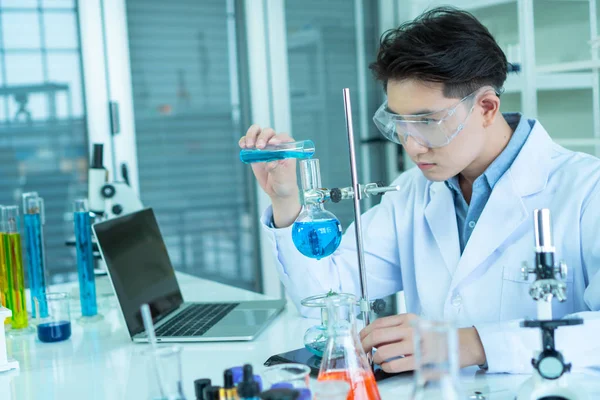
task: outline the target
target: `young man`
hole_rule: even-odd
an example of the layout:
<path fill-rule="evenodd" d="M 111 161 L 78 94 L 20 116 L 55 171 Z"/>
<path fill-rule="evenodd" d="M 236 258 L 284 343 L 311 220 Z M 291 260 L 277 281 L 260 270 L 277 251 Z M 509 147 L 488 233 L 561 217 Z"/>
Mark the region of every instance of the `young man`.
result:
<path fill-rule="evenodd" d="M 555 341 L 567 360 L 577 367 L 600 365 L 600 345 L 596 336 L 600 329 L 600 208 L 600 159 L 567 150 L 554 143 L 540 122 L 517 114 L 500 114 L 500 96 L 507 73 L 507 59 L 487 29 L 468 13 L 450 8 L 435 9 L 385 34 L 372 69 L 386 90 L 387 100 L 376 113 L 373 121 L 387 138 L 402 145 L 417 166 L 394 181 L 402 190 L 384 195 L 381 203 L 362 215 L 370 297 L 379 298 L 404 289 L 408 314 L 379 319 L 360 332 L 364 349 L 378 348 L 373 360 L 391 373 L 413 369 L 411 320 L 418 317 L 458 322 L 461 366 L 478 365 L 494 372 L 530 372 L 532 351 L 541 347 L 539 330 L 519 328 L 520 320 L 536 317 L 536 304 L 528 293 L 530 283 L 521 278 L 521 264 L 534 259 L 533 209 L 551 209 L 556 255 L 568 264 L 567 302 L 553 301 L 553 317 L 559 318 L 576 313 L 585 320 L 584 325 L 560 328 Z M 288 160 L 265 164 L 253 164 L 254 174 L 273 203 L 261 219 L 272 241 L 280 277 L 293 301 L 330 290 L 359 293 L 354 228 L 348 228 L 339 249 L 332 256 L 318 261 L 303 257 L 293 245 L 290 227 L 300 210 L 295 161 Z M 240 141 L 240 146 L 263 148 L 266 144 L 291 140 L 289 136 L 253 125 Z"/>

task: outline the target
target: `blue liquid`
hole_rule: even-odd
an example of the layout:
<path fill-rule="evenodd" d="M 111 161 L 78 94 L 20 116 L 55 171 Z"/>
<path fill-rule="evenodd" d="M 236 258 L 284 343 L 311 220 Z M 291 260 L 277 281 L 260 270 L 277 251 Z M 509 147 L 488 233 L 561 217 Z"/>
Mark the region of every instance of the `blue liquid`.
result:
<path fill-rule="evenodd" d="M 32 316 L 36 319 L 36 308 L 34 299 L 38 300 L 41 318 L 46 318 L 48 315 L 48 310 L 46 298 L 45 251 L 41 219 L 40 214 L 24 214 L 25 234 L 25 238 L 27 246 L 28 274 L 31 296 L 31 302 Z"/>
<path fill-rule="evenodd" d="M 43 323 L 38 325 L 37 329 L 38 337 L 41 342 L 49 343 L 63 341 L 69 339 L 71 335 L 71 323 L 67 321 L 56 321 L 58 322 Z"/>
<path fill-rule="evenodd" d="M 306 222 L 294 222 L 292 229 L 292 238 L 297 249 L 304 255 L 311 258 L 321 259 L 330 255 L 338 248 L 342 237 L 342 231 L 340 222 L 336 219 L 321 220 Z"/>
<path fill-rule="evenodd" d="M 74 212 L 74 226 L 76 242 L 78 275 L 80 290 L 80 300 L 82 311 L 82 316 L 87 317 L 95 316 L 98 312 L 97 307 L 93 254 L 91 235 L 91 229 L 90 216 L 88 212 Z"/>
<path fill-rule="evenodd" d="M 296 150 L 280 151 L 265 150 L 253 149 L 244 149 L 240 151 L 240 160 L 245 163 L 267 162 L 292 158 L 301 159 L 307 159 L 313 156 L 314 152 L 308 152 Z"/>

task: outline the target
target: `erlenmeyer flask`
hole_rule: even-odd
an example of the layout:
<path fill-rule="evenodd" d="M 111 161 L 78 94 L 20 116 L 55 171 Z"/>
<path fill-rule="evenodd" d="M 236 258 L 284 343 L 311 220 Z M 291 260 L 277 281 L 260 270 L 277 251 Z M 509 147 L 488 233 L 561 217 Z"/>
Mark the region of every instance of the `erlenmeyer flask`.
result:
<path fill-rule="evenodd" d="M 356 309 L 356 301 L 353 295 L 335 295 L 327 298 L 328 324 L 328 342 L 323 357 L 318 378 L 319 381 L 340 380 L 348 382 L 351 387 L 346 400 L 379 400 L 380 396 L 374 376 L 366 355 L 361 346 L 357 335 L 355 315 Z"/>
<path fill-rule="evenodd" d="M 326 211 L 322 203 L 317 204 L 304 204 L 301 212 L 294 223 L 292 229 L 292 239 L 297 249 L 304 255 L 311 258 L 321 259 L 330 255 L 339 247 L 342 236 L 342 229 L 339 221 L 333 213 Z M 302 188 L 303 192 L 314 189 L 321 189 L 321 184 L 319 164 L 319 159 L 309 159 L 300 161 L 300 168 Z"/>
<path fill-rule="evenodd" d="M 411 400 L 437 399 L 444 400 L 458 400 L 464 398 L 460 386 L 458 373 L 459 367 L 457 329 L 451 323 L 422 320 L 416 320 L 413 324 L 414 330 L 415 362 L 414 385 Z"/>

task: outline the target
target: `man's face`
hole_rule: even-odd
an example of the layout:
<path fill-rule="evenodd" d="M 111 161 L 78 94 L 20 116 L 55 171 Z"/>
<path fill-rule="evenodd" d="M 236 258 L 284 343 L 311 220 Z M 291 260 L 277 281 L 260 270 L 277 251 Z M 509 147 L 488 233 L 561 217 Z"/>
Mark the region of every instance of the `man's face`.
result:
<path fill-rule="evenodd" d="M 464 123 L 464 127 L 452 141 L 447 146 L 431 149 L 418 143 L 410 135 L 403 145 L 406 152 L 412 160 L 421 170 L 427 179 L 434 181 L 444 181 L 460 173 L 477 159 L 484 149 L 486 138 L 481 106 L 477 104 L 477 96 L 474 102 L 465 102 L 459 105 L 455 112 L 462 118 L 468 117 Z M 405 115 L 421 114 L 453 107 L 462 99 L 459 98 L 446 98 L 443 93 L 443 84 L 435 83 L 428 83 L 412 80 L 395 81 L 389 80 L 387 88 L 388 108 L 396 114 Z M 451 126 L 453 131 L 458 126 Z M 474 110 L 468 115 L 472 106 Z"/>

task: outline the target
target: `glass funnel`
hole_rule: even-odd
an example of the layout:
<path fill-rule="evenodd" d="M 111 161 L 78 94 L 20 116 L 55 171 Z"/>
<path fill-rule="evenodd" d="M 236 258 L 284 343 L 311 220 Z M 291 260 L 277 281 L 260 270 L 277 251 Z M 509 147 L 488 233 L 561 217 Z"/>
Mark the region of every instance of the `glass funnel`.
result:
<path fill-rule="evenodd" d="M 345 295 L 334 295 L 326 299 L 328 319 L 328 339 L 327 346 L 324 352 L 319 374 L 318 381 L 347 381 L 351 387 L 346 400 L 379 400 L 380 396 L 374 376 L 366 355 L 360 343 L 357 335 L 355 314 L 357 311 L 355 298 Z"/>
<path fill-rule="evenodd" d="M 341 242 L 342 234 L 341 224 L 335 215 L 325 209 L 322 203 L 308 204 L 305 203 L 301 212 L 292 226 L 292 239 L 297 249 L 304 255 L 311 258 L 321 259 L 330 255 L 338 248 Z M 303 193 L 308 191 L 321 189 L 321 179 L 318 159 L 309 159 L 300 161 L 301 180 Z"/>
<path fill-rule="evenodd" d="M 414 385 L 411 400 L 439 399 L 444 400 L 458 400 L 464 398 L 460 387 L 458 375 L 459 370 L 457 329 L 451 323 L 422 320 L 415 320 L 413 324 L 414 330 L 415 362 Z"/>

